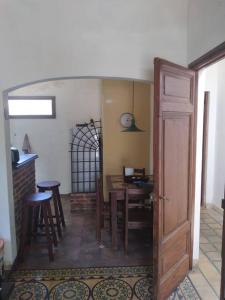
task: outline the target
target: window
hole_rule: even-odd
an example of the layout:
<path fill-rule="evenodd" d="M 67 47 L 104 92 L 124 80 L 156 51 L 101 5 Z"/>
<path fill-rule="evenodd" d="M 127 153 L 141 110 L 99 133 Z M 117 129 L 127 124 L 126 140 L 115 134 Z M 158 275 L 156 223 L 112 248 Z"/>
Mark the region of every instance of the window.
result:
<path fill-rule="evenodd" d="M 8 99 L 8 112 L 9 118 L 19 118 L 28 119 L 35 118 L 39 119 L 48 118 L 56 118 L 56 112 L 55 97 L 53 96 L 9 96 Z"/>

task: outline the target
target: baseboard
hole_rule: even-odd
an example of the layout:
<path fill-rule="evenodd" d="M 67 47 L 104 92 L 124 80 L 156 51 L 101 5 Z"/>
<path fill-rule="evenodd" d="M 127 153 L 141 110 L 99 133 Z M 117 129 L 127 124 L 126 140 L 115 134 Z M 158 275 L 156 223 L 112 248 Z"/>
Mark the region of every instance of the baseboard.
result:
<path fill-rule="evenodd" d="M 198 267 L 199 259 L 193 259 L 193 266 L 191 267 L 195 268 Z"/>

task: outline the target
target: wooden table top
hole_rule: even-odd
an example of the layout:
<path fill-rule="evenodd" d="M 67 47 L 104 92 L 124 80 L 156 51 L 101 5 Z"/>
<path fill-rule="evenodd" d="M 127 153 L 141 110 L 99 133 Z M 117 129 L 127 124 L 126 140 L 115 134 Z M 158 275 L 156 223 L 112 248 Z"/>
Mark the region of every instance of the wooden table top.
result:
<path fill-rule="evenodd" d="M 140 187 L 137 185 L 139 184 L 131 183 L 125 183 L 122 175 L 106 175 L 107 188 L 108 192 L 124 191 L 127 187 L 134 188 Z M 141 183 L 143 184 L 142 188 L 147 187 L 151 189 L 153 189 L 153 177 L 151 174 L 149 177 L 149 181 L 145 183 Z"/>

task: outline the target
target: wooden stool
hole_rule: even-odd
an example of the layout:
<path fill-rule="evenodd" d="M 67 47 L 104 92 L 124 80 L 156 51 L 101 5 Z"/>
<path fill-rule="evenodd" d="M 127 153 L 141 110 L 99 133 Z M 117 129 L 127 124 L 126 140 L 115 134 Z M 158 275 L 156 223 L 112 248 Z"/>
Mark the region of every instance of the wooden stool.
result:
<path fill-rule="evenodd" d="M 39 192 L 52 191 L 53 195 L 54 211 L 55 209 L 55 216 L 53 216 L 56 220 L 56 224 L 59 237 L 63 236 L 62 235 L 61 228 L 61 223 L 63 227 L 65 227 L 65 223 L 63 210 L 62 206 L 61 199 L 59 191 L 60 182 L 56 181 L 42 181 L 37 184 L 37 186 L 39 190 Z"/>
<path fill-rule="evenodd" d="M 45 232 L 48 244 L 48 248 L 49 258 L 51 262 L 54 258 L 53 253 L 53 243 L 56 247 L 57 245 L 57 239 L 54 226 L 50 202 L 52 198 L 52 192 L 43 192 L 39 193 L 34 193 L 28 196 L 25 200 L 23 211 L 22 237 L 21 242 L 21 254 L 20 256 L 23 261 L 24 256 L 24 252 L 27 241 L 27 239 L 31 239 L 31 229 L 32 227 L 30 223 L 29 225 L 29 217 L 32 217 L 34 209 L 38 208 L 40 207 L 43 213 Z M 29 211 L 31 211 L 31 215 L 29 216 Z"/>

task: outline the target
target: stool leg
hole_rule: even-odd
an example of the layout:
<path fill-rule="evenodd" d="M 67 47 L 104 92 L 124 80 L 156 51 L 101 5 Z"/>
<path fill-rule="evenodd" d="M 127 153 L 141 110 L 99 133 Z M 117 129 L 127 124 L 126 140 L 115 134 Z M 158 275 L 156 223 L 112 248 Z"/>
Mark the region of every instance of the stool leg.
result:
<path fill-rule="evenodd" d="M 27 218 L 26 222 L 28 223 L 27 228 L 27 244 L 30 245 L 31 243 L 31 238 L 33 234 L 33 221 L 34 207 L 28 207 L 28 211 Z"/>
<path fill-rule="evenodd" d="M 47 213 L 47 209 L 46 205 L 42 205 L 43 215 L 45 225 L 45 229 L 48 245 L 49 260 L 52 261 L 54 260 L 53 251 L 53 247 L 51 238 L 49 228 L 49 222 Z"/>
<path fill-rule="evenodd" d="M 39 218 L 40 218 L 38 226 L 42 229 L 43 227 L 43 220 L 44 222 L 43 215 L 43 209 L 41 205 L 40 207 L 40 214 Z M 45 189 L 39 188 L 38 191 L 41 192 L 45 192 Z"/>
<path fill-rule="evenodd" d="M 28 225 L 28 206 L 27 208 L 26 203 L 24 203 L 23 211 L 22 228 L 21 241 L 20 250 L 20 254 L 19 256 L 21 261 L 24 261 L 24 257 L 25 249 L 27 241 Z"/>
<path fill-rule="evenodd" d="M 56 191 L 57 190 L 53 189 L 53 199 L 55 214 L 56 220 L 56 224 L 59 237 L 62 237 L 61 227 L 60 222 L 59 210 Z"/>
<path fill-rule="evenodd" d="M 34 208 L 34 226 L 33 233 L 35 238 L 36 238 L 38 229 L 40 214 L 40 206 L 38 206 Z"/>
<path fill-rule="evenodd" d="M 57 244 L 57 238 L 54 225 L 52 214 L 51 210 L 51 206 L 50 203 L 47 203 L 47 210 L 49 222 L 50 223 L 51 231 L 53 239 L 54 246 L 57 246 L 58 242 Z"/>
<path fill-rule="evenodd" d="M 61 201 L 61 197 L 59 192 L 59 188 L 57 186 L 56 191 L 56 195 L 59 209 L 61 221 L 62 223 L 62 225 L 65 229 L 66 224 L 65 226 L 65 222 L 63 210 Z"/>

